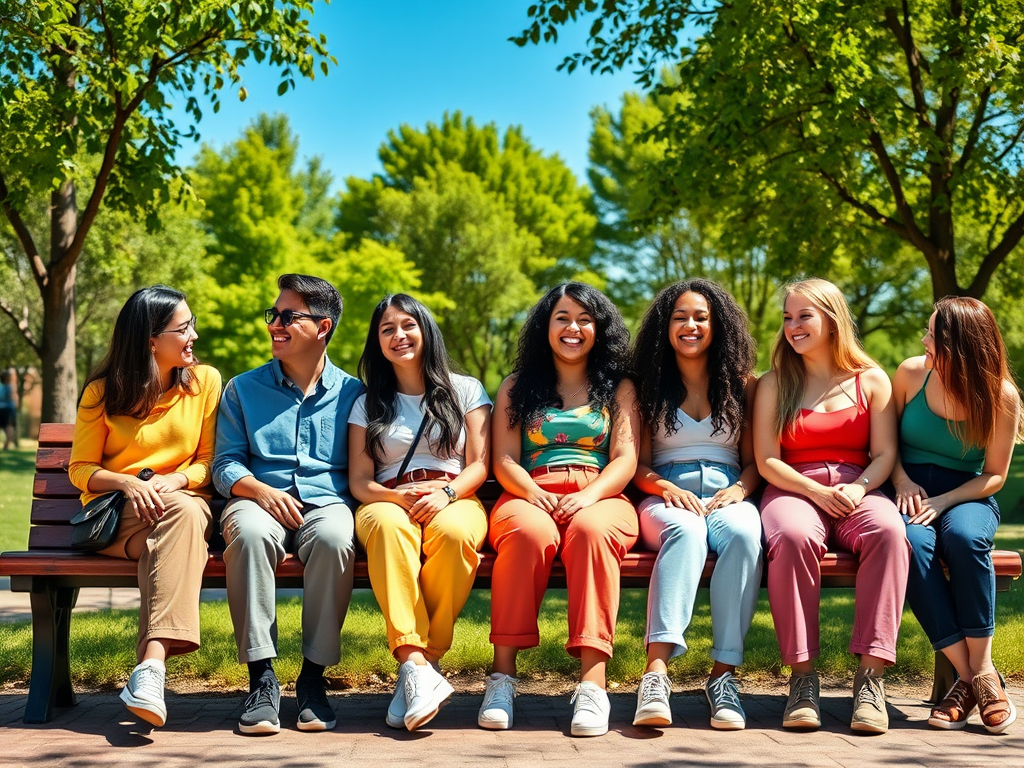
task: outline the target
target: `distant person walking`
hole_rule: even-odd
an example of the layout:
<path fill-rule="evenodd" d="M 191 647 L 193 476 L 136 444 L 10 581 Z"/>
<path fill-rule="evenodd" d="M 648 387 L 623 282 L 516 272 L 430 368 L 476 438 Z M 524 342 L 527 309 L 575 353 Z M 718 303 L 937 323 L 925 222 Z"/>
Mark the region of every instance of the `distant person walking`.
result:
<path fill-rule="evenodd" d="M 0 373 L 0 429 L 4 434 L 4 443 L 3 450 L 8 450 L 12 447 L 18 448 L 17 425 L 17 412 L 18 404 L 17 377 L 15 369 L 11 367 Z"/>

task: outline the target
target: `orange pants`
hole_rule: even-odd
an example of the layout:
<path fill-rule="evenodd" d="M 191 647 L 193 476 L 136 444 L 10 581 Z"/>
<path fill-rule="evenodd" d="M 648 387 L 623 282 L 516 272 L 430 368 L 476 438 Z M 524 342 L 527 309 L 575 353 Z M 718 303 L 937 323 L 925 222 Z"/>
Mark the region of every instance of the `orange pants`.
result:
<path fill-rule="evenodd" d="M 504 493 L 491 512 L 489 540 L 497 555 L 492 574 L 491 617 L 491 641 L 493 645 L 527 648 L 539 645 L 538 613 L 547 585 L 553 561 L 560 548 L 567 578 L 569 638 L 565 648 L 572 655 L 579 658 L 581 648 L 593 648 L 611 657 L 619 600 L 620 564 L 623 557 L 638 538 L 638 519 L 635 509 L 623 495 L 607 498 L 581 510 L 566 524 L 557 524 L 547 512 L 512 494 Z M 543 489 L 559 495 L 582 490 L 599 475 L 598 469 L 566 468 L 536 477 L 535 481 Z"/>

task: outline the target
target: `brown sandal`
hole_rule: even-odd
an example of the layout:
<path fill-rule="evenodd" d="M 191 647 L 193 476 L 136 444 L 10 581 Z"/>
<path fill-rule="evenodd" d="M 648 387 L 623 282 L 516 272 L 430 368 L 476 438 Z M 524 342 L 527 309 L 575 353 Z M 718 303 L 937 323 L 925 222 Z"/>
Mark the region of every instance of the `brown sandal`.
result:
<path fill-rule="evenodd" d="M 976 707 L 977 703 L 972 684 L 959 678 L 938 705 L 931 710 L 931 714 L 928 720 L 929 725 L 937 728 L 949 730 L 961 730 L 966 726 L 969 717 Z"/>
<path fill-rule="evenodd" d="M 975 675 L 972 685 L 974 694 L 977 701 L 983 725 L 991 733 L 1003 733 L 1016 719 L 1016 710 L 1014 704 L 1007 696 L 1002 682 L 997 672 Z"/>

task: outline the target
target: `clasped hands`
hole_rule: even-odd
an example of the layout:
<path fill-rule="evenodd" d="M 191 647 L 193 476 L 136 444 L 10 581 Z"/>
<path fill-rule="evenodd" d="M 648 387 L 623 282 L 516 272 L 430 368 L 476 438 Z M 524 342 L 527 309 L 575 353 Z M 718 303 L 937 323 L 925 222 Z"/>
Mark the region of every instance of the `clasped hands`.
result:
<path fill-rule="evenodd" d="M 405 509 L 410 519 L 422 525 L 426 525 L 443 509 L 451 503 L 450 497 L 442 489 L 449 484 L 449 480 L 441 479 L 416 482 L 396 487 L 395 492 L 397 496 L 396 502 Z"/>
<path fill-rule="evenodd" d="M 690 491 L 682 489 L 670 483 L 662 492 L 662 496 L 668 506 L 685 509 L 699 516 L 706 516 L 716 509 L 742 501 L 745 497 L 743 489 L 737 484 L 733 484 L 723 489 L 718 490 L 710 500 L 705 504 L 702 498 Z"/>
<path fill-rule="evenodd" d="M 948 506 L 944 495 L 929 497 L 926 491 L 920 486 L 908 479 L 895 483 L 896 495 L 896 505 L 899 512 L 907 517 L 910 524 L 926 525 L 932 522 L 944 512 Z"/>
<path fill-rule="evenodd" d="M 818 485 L 808 494 L 811 501 L 833 518 L 844 518 L 853 513 L 867 493 L 866 487 L 859 483 L 848 483 L 835 486 Z"/>
<path fill-rule="evenodd" d="M 125 495 L 130 511 L 147 524 L 155 524 L 163 514 L 165 507 L 161 495 L 180 490 L 186 487 L 188 481 L 184 474 L 177 472 L 167 475 L 155 474 L 148 480 L 143 480 L 134 475 L 124 474 L 120 489 Z"/>
<path fill-rule="evenodd" d="M 566 494 L 557 494 L 538 487 L 536 491 L 527 495 L 526 500 L 530 503 L 549 513 L 556 523 L 568 523 L 576 513 L 582 509 L 599 501 L 600 497 L 590 492 L 586 489 Z"/>

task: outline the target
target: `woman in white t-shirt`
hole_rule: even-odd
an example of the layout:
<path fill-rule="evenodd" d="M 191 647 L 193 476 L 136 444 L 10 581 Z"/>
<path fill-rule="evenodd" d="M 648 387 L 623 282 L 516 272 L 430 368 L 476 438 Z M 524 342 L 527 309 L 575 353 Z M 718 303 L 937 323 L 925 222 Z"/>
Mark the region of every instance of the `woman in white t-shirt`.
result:
<path fill-rule="evenodd" d="M 430 721 L 454 690 L 437 669 L 438 660 L 451 646 L 454 623 L 470 593 L 479 561 L 478 551 L 487 536 L 487 516 L 475 493 L 488 476 L 491 401 L 478 380 L 450 372 L 451 363 L 438 327 L 428 308 L 405 293 L 386 296 L 375 309 L 358 372 L 368 392 L 356 401 L 349 419 L 349 481 L 352 494 L 363 503 L 355 515 L 357 537 L 367 553 L 370 582 L 386 622 L 389 647 L 400 665 L 397 686 L 386 717 L 388 726 L 415 730 Z"/>

